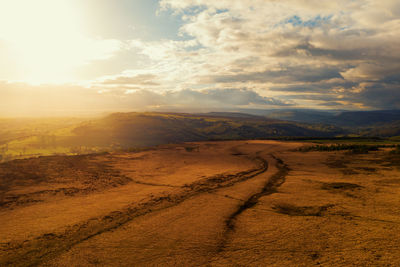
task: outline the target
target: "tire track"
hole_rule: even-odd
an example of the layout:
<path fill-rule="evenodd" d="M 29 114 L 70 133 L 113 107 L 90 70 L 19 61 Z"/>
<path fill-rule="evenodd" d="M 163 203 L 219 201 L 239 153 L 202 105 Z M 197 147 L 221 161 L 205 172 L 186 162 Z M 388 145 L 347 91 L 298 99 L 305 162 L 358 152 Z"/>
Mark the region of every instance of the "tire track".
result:
<path fill-rule="evenodd" d="M 144 182 L 136 180 L 131 179 L 131 182 L 137 184 L 150 186 L 167 187 L 176 188 L 180 188 L 183 186 L 179 186 L 167 184 L 162 184 L 156 183 Z"/>
<path fill-rule="evenodd" d="M 93 218 L 85 222 L 70 226 L 62 233 L 48 233 L 30 240 L 26 240 L 20 243 L 13 243 L 11 242 L 0 245 L 0 266 L 35 266 L 40 264 L 55 257 L 63 252 L 67 251 L 79 243 L 106 232 L 114 230 L 140 216 L 175 206 L 190 198 L 200 194 L 213 192 L 219 189 L 229 187 L 235 184 L 248 180 L 265 172 L 268 168 L 268 164 L 266 160 L 258 156 L 258 152 L 255 157 L 250 159 L 258 163 L 258 167 L 244 171 L 235 174 L 211 176 L 179 188 L 174 188 L 173 191 L 157 197 L 152 197 L 147 201 L 138 204 L 134 203 L 121 210 L 112 212 L 104 216 Z"/>
<path fill-rule="evenodd" d="M 230 215 L 225 222 L 225 230 L 220 245 L 217 250 L 219 254 L 225 247 L 229 239 L 230 234 L 235 230 L 235 224 L 237 217 L 245 211 L 255 206 L 258 202 L 261 197 L 269 195 L 277 192 L 277 188 L 281 186 L 285 182 L 285 178 L 289 171 L 289 167 L 280 159 L 271 154 L 270 156 L 276 160 L 276 167 L 278 168 L 278 172 L 271 176 L 265 184 L 261 191 L 252 195 L 246 200 L 245 200 L 243 204 L 238 207 L 237 210 Z"/>

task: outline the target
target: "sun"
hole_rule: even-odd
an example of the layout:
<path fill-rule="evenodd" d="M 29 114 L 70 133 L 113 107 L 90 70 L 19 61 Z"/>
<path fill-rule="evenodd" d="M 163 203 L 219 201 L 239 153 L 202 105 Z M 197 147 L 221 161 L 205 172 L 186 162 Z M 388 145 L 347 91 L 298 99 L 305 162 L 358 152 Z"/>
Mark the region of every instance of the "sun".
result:
<path fill-rule="evenodd" d="M 65 0 L 0 0 L 0 40 L 7 44 L 18 68 L 23 74 L 23 81 L 34 83 L 60 83 L 73 80 L 79 67 L 97 59 L 108 58 L 118 47 L 118 43 L 111 41 L 97 40 L 84 35 L 83 31 L 84 21 L 80 15 L 78 5 L 79 1 Z"/>

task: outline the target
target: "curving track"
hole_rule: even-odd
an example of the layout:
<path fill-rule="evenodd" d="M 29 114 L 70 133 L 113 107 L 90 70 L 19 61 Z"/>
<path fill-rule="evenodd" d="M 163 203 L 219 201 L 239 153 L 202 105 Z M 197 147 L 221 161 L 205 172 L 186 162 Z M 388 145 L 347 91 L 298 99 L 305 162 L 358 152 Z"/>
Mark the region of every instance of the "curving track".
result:
<path fill-rule="evenodd" d="M 208 264 L 212 258 L 222 251 L 235 231 L 235 222 L 239 216 L 245 216 L 245 212 L 257 204 L 259 198 L 274 193 L 283 182 L 289 170 L 287 165 L 272 153 L 287 149 L 284 145 L 273 143 L 250 144 L 243 142 L 224 143 L 224 153 L 248 161 L 251 167 L 234 173 L 221 169 L 219 174 L 203 177 L 190 183 L 179 184 L 137 180 L 118 169 L 118 177 L 125 177 L 130 183 L 145 186 L 148 190 L 144 198 L 128 202 L 107 212 L 73 224 L 68 224 L 53 231 L 32 237 L 21 241 L 13 240 L 1 244 L 0 266 L 36 266 L 117 265 L 125 266 L 142 265 L 197 265 Z M 108 166 L 112 160 L 112 157 L 108 156 Z M 107 201 L 107 193 L 101 201 Z M 120 185 L 121 190 L 128 186 Z M 204 144 L 199 144 L 200 150 Z"/>

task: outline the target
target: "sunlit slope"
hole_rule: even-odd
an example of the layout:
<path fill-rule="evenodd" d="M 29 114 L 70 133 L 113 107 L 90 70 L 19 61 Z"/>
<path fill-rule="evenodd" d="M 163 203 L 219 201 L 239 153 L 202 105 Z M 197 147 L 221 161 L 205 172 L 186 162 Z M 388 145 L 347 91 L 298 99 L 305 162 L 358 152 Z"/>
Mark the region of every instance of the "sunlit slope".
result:
<path fill-rule="evenodd" d="M 340 133 L 339 129 L 332 127 L 320 128 L 316 126 L 307 126 L 295 123 L 267 119 L 262 117 L 236 117 L 183 114 L 151 113 L 116 113 L 104 118 L 81 125 L 73 130 L 77 137 L 93 145 L 104 145 L 112 143 L 124 147 L 154 145 L 164 143 L 173 143 L 187 141 L 239 139 L 256 139 L 291 136 L 313 136 L 317 137 L 326 136 L 333 136 Z"/>
<path fill-rule="evenodd" d="M 12 159 L 44 155 L 61 154 L 70 154 L 74 149 L 71 145 L 67 145 L 64 140 L 69 140 L 74 135 L 71 131 L 85 119 L 81 118 L 4 118 L 0 120 L 0 161 L 8 160 Z"/>
<path fill-rule="evenodd" d="M 260 116 L 255 116 L 237 113 L 184 114 L 180 113 L 149 113 L 116 113 L 100 118 L 81 120 L 63 119 L 39 120 L 3 121 L 4 130 L 0 134 L 1 138 L 0 153 L 2 161 L 12 159 L 57 154 L 61 155 L 82 154 L 105 151 L 143 147 L 171 143 L 177 143 L 191 141 L 253 139 L 288 137 L 329 137 L 344 133 L 340 128 L 329 126 L 303 124 L 270 119 Z"/>
<path fill-rule="evenodd" d="M 387 137 L 400 135 L 400 110 L 387 110 L 365 111 L 331 111 L 331 112 L 316 110 L 276 110 L 274 111 L 264 111 L 264 115 L 270 118 L 292 121 L 303 123 L 322 123 L 344 128 L 353 133 L 362 136 L 374 136 Z M 263 114 L 260 110 L 259 114 Z"/>

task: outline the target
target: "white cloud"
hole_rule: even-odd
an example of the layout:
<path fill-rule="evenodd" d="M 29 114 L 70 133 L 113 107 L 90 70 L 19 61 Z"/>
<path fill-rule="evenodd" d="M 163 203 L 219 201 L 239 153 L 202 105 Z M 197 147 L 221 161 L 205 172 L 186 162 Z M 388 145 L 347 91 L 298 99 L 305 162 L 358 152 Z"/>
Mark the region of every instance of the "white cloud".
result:
<path fill-rule="evenodd" d="M 44 67 L 36 75 L 68 73 L 67 70 L 78 64 L 89 64 L 96 60 L 107 60 L 121 50 L 139 54 L 146 59 L 135 68 L 128 68 L 119 74 L 100 78 L 93 81 L 92 86 L 95 91 L 102 91 L 104 96 L 112 96 L 128 103 L 128 99 L 143 99 L 134 104 L 141 107 L 140 102 L 151 103 L 153 98 L 157 100 L 155 105 L 168 105 L 168 100 L 176 106 L 181 98 L 193 105 L 210 105 L 221 106 L 226 102 L 228 106 L 242 104 L 241 100 L 257 96 L 245 105 L 289 104 L 334 106 L 334 104 L 370 108 L 397 108 L 396 103 L 387 97 L 375 98 L 373 102 L 368 97 L 390 92 L 397 97 L 400 90 L 400 2 L 396 0 L 341 0 L 335 1 L 301 0 L 160 0 L 160 12 L 167 10 L 182 18 L 181 38 L 174 40 L 145 41 L 141 40 L 116 40 L 92 39 L 77 35 L 77 24 L 65 24 L 72 19 L 60 11 L 54 25 L 44 25 L 43 32 L 35 29 L 42 24 L 31 25 L 32 32 L 40 35 L 25 36 L 0 30 L 0 38 L 8 42 L 18 40 L 27 54 L 21 57 L 32 64 L 24 64 L 34 70 L 35 63 L 41 59 Z M 68 10 L 67 0 L 57 0 Z M 8 16 L 7 20 L 19 24 L 17 20 Z M 44 0 L 50 5 L 56 5 L 50 0 Z M 220 98 L 217 92 L 221 92 L 224 97 Z M 39 40 L 36 44 L 32 39 Z"/>
<path fill-rule="evenodd" d="M 346 98 L 357 107 L 363 106 L 358 101 L 364 101 L 366 108 L 378 106 L 377 101 L 367 101 L 362 94 L 363 89 L 362 83 L 373 83 L 368 88 L 378 93 L 382 86 L 382 92 L 400 90 L 399 84 L 395 85 L 393 81 L 400 81 L 400 2 L 395 0 L 337 1 L 303 0 L 247 0 L 233 1 L 223 0 L 219 1 L 203 0 L 161 0 L 161 8 L 173 10 L 184 18 L 185 22 L 181 29 L 182 33 L 190 36 L 202 46 L 201 55 L 193 59 L 189 58 L 183 59 L 188 53 L 181 56 L 177 62 L 183 62 L 196 71 L 197 75 L 185 76 L 190 80 L 196 80 L 197 86 L 234 87 L 248 86 L 263 95 L 279 96 L 279 87 L 283 97 L 288 89 L 298 88 L 296 101 L 301 103 L 301 92 L 306 100 L 309 91 L 322 96 L 329 96 L 325 101 L 332 103 L 339 98 Z M 385 102 L 388 98 L 381 98 L 383 102 L 379 106 L 387 104 L 387 108 L 394 108 L 393 101 Z M 329 82 L 336 79 L 342 82 Z"/>

